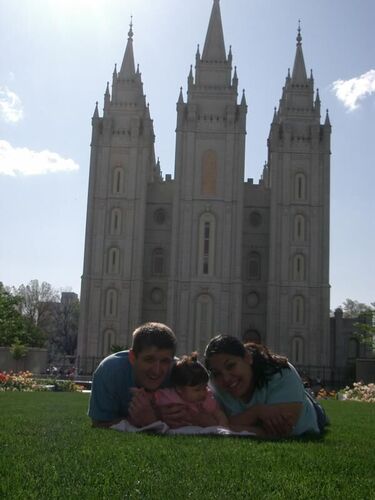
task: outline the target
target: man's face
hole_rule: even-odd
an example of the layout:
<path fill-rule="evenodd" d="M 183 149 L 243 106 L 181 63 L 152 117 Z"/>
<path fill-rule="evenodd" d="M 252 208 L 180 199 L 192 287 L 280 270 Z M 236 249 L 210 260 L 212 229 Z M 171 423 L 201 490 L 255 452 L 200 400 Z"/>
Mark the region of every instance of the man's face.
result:
<path fill-rule="evenodd" d="M 174 358 L 172 349 L 159 349 L 156 347 L 150 347 L 144 349 L 136 356 L 133 351 L 130 351 L 130 360 L 133 366 L 135 382 L 138 386 L 150 391 L 155 391 L 161 386 L 169 371 Z"/>

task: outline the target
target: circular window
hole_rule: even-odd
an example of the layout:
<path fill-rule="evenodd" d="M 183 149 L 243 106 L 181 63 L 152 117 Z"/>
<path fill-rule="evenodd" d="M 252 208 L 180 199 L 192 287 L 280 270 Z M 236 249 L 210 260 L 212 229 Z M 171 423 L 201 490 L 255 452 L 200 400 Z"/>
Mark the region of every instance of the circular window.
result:
<path fill-rule="evenodd" d="M 257 227 L 261 224 L 262 220 L 261 214 L 258 212 L 254 211 L 250 213 L 250 223 L 253 227 Z"/>
<path fill-rule="evenodd" d="M 150 297 L 152 302 L 155 304 L 159 304 L 163 303 L 164 299 L 164 293 L 162 289 L 158 288 L 153 288 L 151 291 Z"/>
<path fill-rule="evenodd" d="M 248 307 L 251 308 L 255 308 L 259 303 L 259 297 L 257 293 L 253 291 L 248 294 L 246 299 Z"/>
<path fill-rule="evenodd" d="M 164 223 L 166 219 L 166 213 L 164 209 L 160 208 L 154 212 L 154 222 L 160 225 Z"/>

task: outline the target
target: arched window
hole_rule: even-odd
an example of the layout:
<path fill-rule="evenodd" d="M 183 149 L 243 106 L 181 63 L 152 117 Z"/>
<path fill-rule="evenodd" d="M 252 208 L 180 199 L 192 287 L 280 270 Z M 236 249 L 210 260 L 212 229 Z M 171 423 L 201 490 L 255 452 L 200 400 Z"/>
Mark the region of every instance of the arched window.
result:
<path fill-rule="evenodd" d="M 122 214 L 120 209 L 119 208 L 115 208 L 111 210 L 110 223 L 110 234 L 113 235 L 117 236 L 121 234 L 121 224 Z"/>
<path fill-rule="evenodd" d="M 303 364 L 304 360 L 304 340 L 300 337 L 297 336 L 292 339 L 292 359 L 293 363 L 299 365 Z"/>
<path fill-rule="evenodd" d="M 193 349 L 199 350 L 197 352 L 203 353 L 206 346 L 209 340 L 213 335 L 213 301 L 211 297 L 207 294 L 202 294 L 197 298 L 196 305 L 195 332 L 194 344 Z"/>
<path fill-rule="evenodd" d="M 294 182 L 294 196 L 295 200 L 299 201 L 303 201 L 306 200 L 306 178 L 304 174 L 300 173 L 299 173 L 295 175 Z"/>
<path fill-rule="evenodd" d="M 107 267 L 108 273 L 113 274 L 119 274 L 120 252 L 118 248 L 110 248 L 108 252 L 108 260 Z"/>
<path fill-rule="evenodd" d="M 160 275 L 164 274 L 165 270 L 164 268 L 165 266 L 164 249 L 160 248 L 155 248 L 152 253 L 152 274 L 155 275 Z"/>
<path fill-rule="evenodd" d="M 298 254 L 293 257 L 293 280 L 296 281 L 301 281 L 305 280 L 305 259 L 303 255 L 302 254 Z"/>
<path fill-rule="evenodd" d="M 253 251 L 249 253 L 248 262 L 248 279 L 251 280 L 260 280 L 261 278 L 261 257 L 259 253 L 254 251 Z"/>
<path fill-rule="evenodd" d="M 208 150 L 203 154 L 202 163 L 201 193 L 205 195 L 215 195 L 217 191 L 217 159 L 216 154 L 213 150 Z"/>
<path fill-rule="evenodd" d="M 295 216 L 294 221 L 294 240 L 300 242 L 301 242 L 305 241 L 306 237 L 305 222 L 305 218 L 303 215 L 299 214 Z"/>
<path fill-rule="evenodd" d="M 112 330 L 107 330 L 104 332 L 103 345 L 103 356 L 105 357 L 111 354 L 111 349 L 112 347 L 115 343 L 115 332 Z"/>
<path fill-rule="evenodd" d="M 204 213 L 200 218 L 199 229 L 198 252 L 199 252 L 198 259 L 198 273 L 202 275 L 211 276 L 213 275 L 214 271 L 215 243 L 215 217 L 210 213 Z"/>
<path fill-rule="evenodd" d="M 115 194 L 121 194 L 123 193 L 124 183 L 124 172 L 122 168 L 120 167 L 116 167 L 113 172 L 113 178 L 112 193 Z"/>
<path fill-rule="evenodd" d="M 106 295 L 105 311 L 105 315 L 108 317 L 112 317 L 112 318 L 117 316 L 117 291 L 114 289 L 108 289 Z"/>
<path fill-rule="evenodd" d="M 296 296 L 293 298 L 292 305 L 292 315 L 293 323 L 299 325 L 301 325 L 305 323 L 305 302 L 304 297 L 300 296 Z"/>

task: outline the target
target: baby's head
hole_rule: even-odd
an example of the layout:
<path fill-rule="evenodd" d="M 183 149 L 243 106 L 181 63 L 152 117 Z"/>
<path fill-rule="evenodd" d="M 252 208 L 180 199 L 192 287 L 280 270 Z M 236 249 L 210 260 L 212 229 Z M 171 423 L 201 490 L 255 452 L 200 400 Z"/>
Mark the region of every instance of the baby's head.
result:
<path fill-rule="evenodd" d="M 198 360 L 198 354 L 195 352 L 189 356 L 185 355 L 174 365 L 171 371 L 171 382 L 177 392 L 183 400 L 194 403 L 204 401 L 207 395 L 207 385 L 209 378 L 207 371 L 204 367 Z"/>

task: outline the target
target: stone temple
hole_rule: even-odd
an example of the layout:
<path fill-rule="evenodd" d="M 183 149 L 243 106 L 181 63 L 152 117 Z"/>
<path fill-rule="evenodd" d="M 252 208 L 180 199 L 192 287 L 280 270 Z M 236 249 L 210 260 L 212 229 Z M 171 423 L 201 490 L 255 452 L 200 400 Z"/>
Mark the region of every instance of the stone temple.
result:
<path fill-rule="evenodd" d="M 219 332 L 265 343 L 273 350 L 286 355 L 298 366 L 328 367 L 330 363 L 329 284 L 330 139 L 331 129 L 328 113 L 321 123 L 321 105 L 312 74 L 307 76 L 302 47 L 302 36 L 299 28 L 292 72 L 287 73 L 278 108 L 274 111 L 268 139 L 268 157 L 259 183 L 244 180 L 247 105 L 244 92 L 238 93 L 238 80 L 231 53 L 225 47 L 219 0 L 214 0 L 203 49 L 195 54 L 195 69 L 190 69 L 186 99 L 181 90 L 177 103 L 176 143 L 174 176 L 162 176 L 154 151 L 154 130 L 149 108 L 146 104 L 141 75 L 134 62 L 132 24 L 120 70 L 114 70 L 111 90 L 107 85 L 102 117 L 96 106 L 92 119 L 92 139 L 78 353 L 82 370 L 90 371 L 97 361 L 109 353 L 113 345 L 130 346 L 133 328 L 146 321 L 161 321 L 172 327 L 178 337 L 179 353 L 197 350 L 202 353 L 208 340 Z"/>

